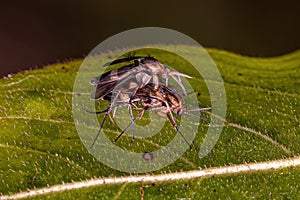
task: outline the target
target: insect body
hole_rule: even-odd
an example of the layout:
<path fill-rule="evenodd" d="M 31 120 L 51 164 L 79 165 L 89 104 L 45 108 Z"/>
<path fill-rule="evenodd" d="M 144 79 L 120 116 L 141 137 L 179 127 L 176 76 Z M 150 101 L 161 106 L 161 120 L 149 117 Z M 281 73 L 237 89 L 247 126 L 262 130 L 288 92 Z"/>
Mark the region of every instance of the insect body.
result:
<path fill-rule="evenodd" d="M 160 84 L 156 87 L 155 83 L 149 83 L 141 88 L 137 90 L 133 97 L 128 96 L 124 99 L 120 99 L 120 90 L 115 96 L 111 102 L 110 107 L 104 111 L 98 113 L 107 112 L 102 122 L 101 126 L 95 139 L 92 145 L 93 146 L 99 136 L 102 129 L 105 121 L 107 117 L 110 113 L 112 109 L 124 106 L 129 106 L 130 112 L 132 114 L 132 105 L 138 105 L 139 103 L 142 105 L 142 109 L 137 116 L 134 117 L 132 116 L 132 122 L 125 128 L 115 140 L 115 143 L 131 125 L 133 126 L 135 122 L 138 118 L 142 116 L 145 111 L 155 111 L 159 116 L 166 117 L 171 123 L 176 130 L 190 147 L 190 145 L 181 132 L 174 118 L 173 114 L 180 115 L 185 114 L 189 114 L 200 118 L 206 120 L 202 116 L 191 113 L 194 111 L 208 110 L 211 108 L 200 108 L 189 110 L 187 110 L 184 100 L 182 96 L 175 88 L 171 86 L 167 86 Z"/>
<path fill-rule="evenodd" d="M 184 100 L 182 96 L 175 88 L 171 86 L 159 85 L 157 89 L 155 88 L 155 84 L 149 83 L 144 87 L 139 89 L 136 93 L 134 98 L 141 102 L 143 107 L 142 111 L 133 119 L 133 123 L 134 122 L 142 115 L 144 111 L 148 110 L 149 111 L 153 110 L 160 116 L 165 117 L 169 120 L 178 133 L 180 134 L 187 144 L 191 147 L 190 145 L 181 132 L 174 118 L 173 113 L 177 115 L 187 114 L 195 116 L 200 118 L 206 121 L 204 117 L 192 113 L 192 111 L 199 111 L 208 110 L 211 108 L 198 108 L 190 110 L 187 110 Z M 126 130 L 132 123 L 130 123 L 115 140 L 116 142 Z"/>
<path fill-rule="evenodd" d="M 154 84 L 154 88 L 157 89 L 160 83 L 160 79 L 165 79 L 165 84 L 168 85 L 168 81 L 169 75 L 176 81 L 183 91 L 186 96 L 185 88 L 182 83 L 181 77 L 192 78 L 191 76 L 181 73 L 172 70 L 164 65 L 156 59 L 152 57 L 148 56 L 149 57 L 130 57 L 126 58 L 118 59 L 104 66 L 117 64 L 127 62 L 125 63 L 130 63 L 115 70 L 107 72 L 100 76 L 93 79 L 90 83 L 95 86 L 94 92 L 92 93 L 91 98 L 92 100 L 105 99 L 116 87 L 123 88 L 122 83 L 123 84 L 129 81 L 136 83 L 136 87 L 131 96 L 131 99 L 140 87 L 141 88 L 148 84 L 151 80 Z"/>

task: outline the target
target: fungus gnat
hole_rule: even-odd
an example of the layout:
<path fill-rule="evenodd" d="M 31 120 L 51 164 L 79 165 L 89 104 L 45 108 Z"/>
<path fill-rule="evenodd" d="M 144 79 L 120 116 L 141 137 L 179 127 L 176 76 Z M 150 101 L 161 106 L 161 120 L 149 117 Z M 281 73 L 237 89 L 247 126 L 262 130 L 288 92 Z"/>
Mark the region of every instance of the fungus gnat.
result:
<path fill-rule="evenodd" d="M 186 108 L 184 100 L 181 94 L 174 87 L 161 84 L 156 85 L 156 83 L 149 83 L 139 89 L 130 97 L 131 92 L 126 92 L 126 90 L 116 90 L 114 96 L 109 98 L 111 99 L 110 106 L 106 109 L 104 111 L 96 112 L 96 114 L 105 113 L 104 117 L 99 130 L 91 146 L 92 149 L 99 136 L 106 120 L 108 116 L 110 116 L 112 109 L 128 106 L 129 108 L 132 121 L 127 126 L 118 136 L 114 141 L 115 143 L 131 125 L 133 126 L 136 120 L 142 116 L 145 111 L 154 111 L 160 116 L 167 118 L 175 129 L 181 136 L 184 140 L 187 145 L 191 148 L 191 146 L 184 136 L 181 132 L 174 118 L 173 113 L 177 115 L 187 114 L 195 116 L 201 119 L 206 121 L 206 119 L 200 115 L 195 114 L 191 112 L 202 111 L 211 109 L 209 108 L 197 108 L 189 110 Z M 133 118 L 132 111 L 132 105 L 138 108 L 138 104 L 141 104 L 141 111 Z M 107 96 L 103 96 L 104 99 L 108 98 Z"/>
<path fill-rule="evenodd" d="M 105 66 L 118 64 L 123 63 L 128 63 L 126 65 L 114 70 L 105 73 L 91 80 L 90 83 L 95 86 L 94 90 L 91 96 L 92 101 L 93 100 L 103 99 L 109 95 L 116 87 L 121 86 L 126 82 L 131 79 L 135 79 L 133 81 L 136 85 L 131 97 L 132 98 L 138 89 L 143 87 L 148 84 L 151 80 L 155 84 L 154 88 L 157 89 L 160 83 L 160 78 L 165 79 L 165 85 L 168 86 L 168 78 L 172 77 L 182 89 L 184 94 L 186 95 L 186 91 L 184 85 L 182 84 L 181 77 L 192 78 L 191 76 L 171 70 L 170 68 L 166 66 L 156 59 L 150 56 L 146 57 L 132 56 L 131 57 L 123 58 L 115 60 L 113 62 L 103 65 Z"/>

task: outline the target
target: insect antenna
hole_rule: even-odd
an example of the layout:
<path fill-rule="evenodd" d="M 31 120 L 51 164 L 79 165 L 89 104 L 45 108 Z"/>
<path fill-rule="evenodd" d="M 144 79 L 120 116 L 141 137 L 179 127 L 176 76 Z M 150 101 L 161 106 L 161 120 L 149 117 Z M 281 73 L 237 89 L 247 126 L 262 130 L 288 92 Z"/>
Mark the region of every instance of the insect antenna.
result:
<path fill-rule="evenodd" d="M 184 113 L 195 117 L 199 118 L 208 123 L 208 119 L 200 115 L 198 115 L 191 112 L 197 111 L 201 111 L 210 110 L 211 108 L 212 107 L 208 107 L 206 108 L 196 108 L 188 110 L 187 109 Z"/>
<path fill-rule="evenodd" d="M 208 119 L 200 115 L 199 115 L 192 113 L 186 113 L 186 114 L 199 118 L 208 123 Z"/>
<path fill-rule="evenodd" d="M 204 108 L 196 108 L 188 110 L 187 111 L 189 112 L 198 111 L 211 110 L 211 107 L 208 107 Z"/>
<path fill-rule="evenodd" d="M 183 84 L 182 83 L 181 77 L 192 78 L 194 78 L 190 76 L 185 74 L 174 71 L 170 71 L 171 70 L 168 67 L 168 69 L 170 72 L 169 73 L 170 76 L 175 80 L 182 90 L 184 95 L 187 96 L 187 93 Z M 168 86 L 167 80 L 166 82 L 166 86 Z"/>

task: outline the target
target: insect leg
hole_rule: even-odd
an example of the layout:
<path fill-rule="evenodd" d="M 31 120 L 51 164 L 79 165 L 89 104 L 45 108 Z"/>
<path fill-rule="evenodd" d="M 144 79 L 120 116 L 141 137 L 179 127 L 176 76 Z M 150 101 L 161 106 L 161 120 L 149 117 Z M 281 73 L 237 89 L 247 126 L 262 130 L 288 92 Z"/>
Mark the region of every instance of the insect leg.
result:
<path fill-rule="evenodd" d="M 114 120 L 110 114 L 108 115 L 110 120 L 113 124 L 115 124 Z"/>
<path fill-rule="evenodd" d="M 128 124 L 127 126 L 121 133 L 114 141 L 115 142 L 122 136 L 132 123 Z M 145 109 L 143 109 L 135 118 L 134 116 L 133 123 L 143 114 L 143 113 Z"/>
<path fill-rule="evenodd" d="M 170 75 L 175 75 L 188 78 L 193 78 L 193 77 L 186 74 L 181 73 L 179 72 L 174 71 L 170 72 Z"/>
<path fill-rule="evenodd" d="M 118 92 L 111 103 L 111 104 L 107 110 L 103 120 L 102 122 L 99 130 L 90 148 L 92 148 L 100 135 L 100 134 L 105 122 L 111 111 L 115 102 L 119 95 L 119 92 Z"/>
<path fill-rule="evenodd" d="M 174 119 L 168 115 L 167 116 L 167 117 L 172 124 L 175 128 L 177 131 L 181 136 L 189 147 L 191 150 L 192 148 L 192 144 L 189 143 L 181 132 Z"/>
<path fill-rule="evenodd" d="M 169 74 L 178 84 L 182 89 L 185 96 L 187 95 L 184 85 L 182 84 L 181 77 L 192 78 L 194 78 L 190 76 L 185 74 L 174 71 L 171 71 Z M 176 75 L 177 77 L 174 76 Z"/>
<path fill-rule="evenodd" d="M 168 85 L 168 78 L 167 76 L 165 80 L 166 80 L 165 83 L 167 87 Z"/>
<path fill-rule="evenodd" d="M 178 77 L 176 77 L 172 74 L 170 74 L 170 75 L 177 83 L 181 88 L 185 96 L 187 95 L 187 93 L 185 89 L 184 85 L 183 85 L 181 80 L 179 76 L 179 79 L 176 78 Z"/>
<path fill-rule="evenodd" d="M 115 117 L 116 112 L 118 108 L 119 107 L 115 107 L 113 111 L 113 117 Z"/>
<path fill-rule="evenodd" d="M 132 137 L 134 140 L 134 119 L 132 109 L 132 105 L 134 105 L 132 102 L 135 95 L 139 88 L 140 87 L 136 87 L 134 91 L 133 92 L 130 97 L 128 107 L 129 105 L 129 113 L 131 118 L 132 130 Z"/>
<path fill-rule="evenodd" d="M 142 72 L 144 71 L 136 73 L 135 78 L 136 76 L 137 85 L 138 83 L 139 87 L 143 87 L 149 83 L 151 79 L 154 75 L 151 75 L 146 72 Z"/>
<path fill-rule="evenodd" d="M 133 119 L 135 118 L 133 118 L 132 105 L 130 101 L 129 106 L 129 111 L 131 119 L 132 129 L 132 139 L 134 139 L 134 123 Z"/>
<path fill-rule="evenodd" d="M 176 122 L 175 121 L 169 105 L 168 102 L 164 101 L 163 101 L 167 107 L 169 115 L 165 113 L 164 113 L 165 115 L 171 123 L 176 130 L 181 136 L 189 147 L 191 150 L 192 148 L 192 144 L 189 143 L 181 132 Z M 163 114 L 163 112 L 160 113 Z"/>
<path fill-rule="evenodd" d="M 153 78 L 153 84 L 154 82 L 155 88 L 153 89 L 157 89 L 159 84 L 159 80 L 157 75 L 155 74 L 154 73 L 152 80 Z"/>

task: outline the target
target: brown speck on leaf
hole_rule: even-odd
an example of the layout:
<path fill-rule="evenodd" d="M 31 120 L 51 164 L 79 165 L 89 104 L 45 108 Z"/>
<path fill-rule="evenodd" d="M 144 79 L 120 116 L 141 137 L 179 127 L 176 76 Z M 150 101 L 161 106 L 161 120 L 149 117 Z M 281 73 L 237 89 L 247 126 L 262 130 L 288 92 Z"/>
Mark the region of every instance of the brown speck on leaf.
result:
<path fill-rule="evenodd" d="M 155 186 L 155 183 L 151 183 L 153 184 L 141 186 L 139 189 L 140 191 L 141 200 L 144 200 L 144 195 L 145 191 L 144 193 L 144 188 L 153 187 Z"/>

